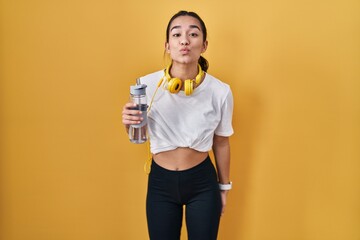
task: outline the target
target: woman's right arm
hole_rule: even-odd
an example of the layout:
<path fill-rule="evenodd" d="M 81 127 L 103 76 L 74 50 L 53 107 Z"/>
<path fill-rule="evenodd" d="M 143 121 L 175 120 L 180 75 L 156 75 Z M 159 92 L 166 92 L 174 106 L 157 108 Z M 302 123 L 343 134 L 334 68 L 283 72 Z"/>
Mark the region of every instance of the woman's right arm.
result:
<path fill-rule="evenodd" d="M 144 119 L 140 116 L 141 112 L 141 111 L 131 109 L 133 108 L 137 105 L 134 103 L 129 102 L 124 105 L 122 113 L 122 123 L 123 123 L 128 133 L 130 125 L 135 124 L 139 124 Z"/>

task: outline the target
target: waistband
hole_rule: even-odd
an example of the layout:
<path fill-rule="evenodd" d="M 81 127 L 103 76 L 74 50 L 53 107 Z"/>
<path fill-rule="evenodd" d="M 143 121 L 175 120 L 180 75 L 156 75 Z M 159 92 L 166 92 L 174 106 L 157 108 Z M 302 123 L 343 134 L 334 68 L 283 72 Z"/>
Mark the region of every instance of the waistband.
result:
<path fill-rule="evenodd" d="M 171 170 L 164 168 L 163 167 L 159 165 L 153 160 L 152 163 L 151 167 L 152 171 L 159 171 L 163 173 L 173 174 L 176 173 L 191 174 L 198 171 L 203 169 L 210 165 L 211 167 L 212 163 L 210 156 L 208 155 L 203 161 L 191 168 L 183 170 Z"/>

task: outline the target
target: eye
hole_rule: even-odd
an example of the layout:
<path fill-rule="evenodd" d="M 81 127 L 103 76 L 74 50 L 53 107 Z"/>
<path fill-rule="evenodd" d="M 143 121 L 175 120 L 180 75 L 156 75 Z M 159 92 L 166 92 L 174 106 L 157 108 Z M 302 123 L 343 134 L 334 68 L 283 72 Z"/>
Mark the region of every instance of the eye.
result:
<path fill-rule="evenodd" d="M 179 33 L 175 33 L 171 36 L 176 37 L 180 37 L 180 34 Z"/>
<path fill-rule="evenodd" d="M 189 35 L 192 37 L 198 37 L 198 34 L 196 33 L 190 33 Z"/>

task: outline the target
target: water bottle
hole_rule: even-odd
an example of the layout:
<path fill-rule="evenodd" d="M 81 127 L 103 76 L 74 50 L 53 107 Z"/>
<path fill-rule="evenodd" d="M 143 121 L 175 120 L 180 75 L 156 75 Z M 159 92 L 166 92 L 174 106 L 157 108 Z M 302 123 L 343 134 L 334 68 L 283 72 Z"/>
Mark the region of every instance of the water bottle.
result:
<path fill-rule="evenodd" d="M 138 110 L 142 112 L 141 116 L 143 119 L 141 123 L 137 124 L 130 125 L 129 130 L 129 138 L 132 143 L 134 143 L 138 144 L 143 143 L 147 141 L 147 108 L 146 89 L 147 85 L 143 84 L 141 84 L 139 79 L 138 78 L 136 85 L 130 86 L 130 97 L 132 102 L 136 104 L 137 105 L 132 108 L 134 110 Z"/>

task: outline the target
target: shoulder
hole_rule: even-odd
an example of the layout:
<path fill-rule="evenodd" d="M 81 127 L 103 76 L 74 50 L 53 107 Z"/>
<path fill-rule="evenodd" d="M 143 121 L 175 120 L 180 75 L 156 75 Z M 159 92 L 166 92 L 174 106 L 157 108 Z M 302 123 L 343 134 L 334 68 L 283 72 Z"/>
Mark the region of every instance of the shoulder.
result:
<path fill-rule="evenodd" d="M 141 82 L 143 84 L 151 85 L 155 84 L 156 85 L 160 79 L 164 76 L 164 70 L 160 70 L 143 76 L 139 78 Z"/>
<path fill-rule="evenodd" d="M 215 92 L 220 94 L 221 95 L 227 95 L 232 92 L 231 91 L 230 85 L 226 83 L 214 76 L 208 73 L 206 73 L 206 82 L 207 80 L 206 88 L 210 88 L 211 89 Z"/>

